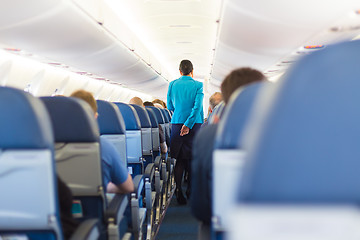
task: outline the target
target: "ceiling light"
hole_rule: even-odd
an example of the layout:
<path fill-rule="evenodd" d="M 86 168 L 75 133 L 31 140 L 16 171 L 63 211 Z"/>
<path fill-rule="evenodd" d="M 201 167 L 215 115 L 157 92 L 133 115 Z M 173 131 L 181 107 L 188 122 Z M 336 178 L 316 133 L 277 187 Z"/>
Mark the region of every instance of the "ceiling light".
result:
<path fill-rule="evenodd" d="M 307 45 L 309 46 L 304 46 L 304 49 L 320 49 L 324 47 L 324 45 Z"/>

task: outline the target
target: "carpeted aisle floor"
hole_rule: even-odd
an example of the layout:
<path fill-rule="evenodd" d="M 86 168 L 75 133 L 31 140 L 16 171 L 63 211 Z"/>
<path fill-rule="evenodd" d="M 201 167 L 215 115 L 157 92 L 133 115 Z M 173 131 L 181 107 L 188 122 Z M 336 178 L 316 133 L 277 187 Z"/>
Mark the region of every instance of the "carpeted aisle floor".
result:
<path fill-rule="evenodd" d="M 195 218 L 191 215 L 189 203 L 184 206 L 179 206 L 177 203 L 175 196 L 174 196 L 167 211 L 163 221 L 160 228 L 159 232 L 155 240 L 196 240 L 197 238 L 198 227 L 198 223 Z"/>

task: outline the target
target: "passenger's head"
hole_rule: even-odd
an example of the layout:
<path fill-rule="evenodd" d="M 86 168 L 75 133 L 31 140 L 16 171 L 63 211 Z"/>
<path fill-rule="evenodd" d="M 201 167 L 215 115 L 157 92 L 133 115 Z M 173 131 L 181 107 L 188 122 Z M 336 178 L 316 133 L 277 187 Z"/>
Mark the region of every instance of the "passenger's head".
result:
<path fill-rule="evenodd" d="M 158 103 L 154 103 L 153 105 L 158 108 L 163 108 L 161 109 L 165 108 L 160 104 Z"/>
<path fill-rule="evenodd" d="M 144 106 L 142 99 L 138 97 L 133 97 L 129 102 L 129 104 L 133 104 L 141 106 Z"/>
<path fill-rule="evenodd" d="M 211 109 L 212 111 L 215 107 L 215 106 L 219 104 L 222 100 L 222 94 L 220 92 L 216 92 L 210 96 L 209 101 L 209 106 Z"/>
<path fill-rule="evenodd" d="M 144 102 L 144 106 L 154 106 L 154 104 L 152 102 L 146 101 Z"/>
<path fill-rule="evenodd" d="M 87 102 L 90 106 L 94 112 L 95 117 L 97 117 L 97 104 L 95 99 L 92 93 L 89 92 L 84 90 L 78 90 L 74 92 L 69 96 L 72 97 L 73 97 L 81 99 Z"/>
<path fill-rule="evenodd" d="M 159 99 L 156 99 L 151 102 L 155 105 L 156 103 L 161 105 L 163 109 L 164 108 L 167 108 L 166 103 L 163 101 Z"/>
<path fill-rule="evenodd" d="M 227 104 L 229 100 L 232 93 L 237 89 L 248 84 L 259 81 L 266 80 L 266 77 L 259 71 L 251 68 L 245 67 L 247 68 L 241 68 L 234 70 L 229 74 L 227 75 L 221 85 L 221 91 L 224 102 Z"/>
<path fill-rule="evenodd" d="M 180 64 L 179 68 L 181 75 L 182 75 L 186 76 L 192 74 L 193 72 L 193 66 L 191 62 L 192 61 L 186 60 L 182 60 Z"/>

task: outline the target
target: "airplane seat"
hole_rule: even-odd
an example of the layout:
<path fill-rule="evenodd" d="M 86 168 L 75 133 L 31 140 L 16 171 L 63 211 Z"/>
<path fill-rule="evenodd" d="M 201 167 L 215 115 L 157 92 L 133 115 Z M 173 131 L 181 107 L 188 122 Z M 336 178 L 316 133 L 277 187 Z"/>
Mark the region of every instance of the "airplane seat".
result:
<path fill-rule="evenodd" d="M 97 119 L 99 127 L 101 137 L 108 139 L 117 149 L 121 157 L 124 166 L 127 167 L 126 141 L 126 136 L 125 123 L 123 118 L 118 107 L 114 104 L 106 101 L 101 100 L 97 100 L 98 112 L 98 117 Z"/>
<path fill-rule="evenodd" d="M 160 155 L 160 146 L 159 129 L 157 119 L 155 114 L 153 110 L 147 107 L 145 108 L 148 113 L 149 119 L 150 117 L 152 132 L 152 136 L 153 154 L 153 159 L 155 159 L 155 157 Z"/>
<path fill-rule="evenodd" d="M 118 107 L 113 103 L 101 100 L 97 100 L 98 111 L 99 115 L 97 120 L 98 120 L 99 127 L 101 136 L 99 137 L 104 137 L 108 139 L 116 146 L 119 151 L 122 160 L 125 166 L 127 166 L 126 139 L 125 123 L 120 111 Z M 134 193 L 141 193 L 134 196 L 136 200 L 130 199 L 130 203 L 125 210 L 125 216 L 124 220 L 120 225 L 122 232 L 126 232 L 128 227 L 131 231 L 131 233 L 127 231 L 126 236 L 129 237 L 138 236 L 140 233 L 137 231 L 142 227 L 140 227 L 144 222 L 145 211 L 142 205 L 143 194 L 141 194 L 144 190 L 143 183 L 143 179 L 142 175 L 138 175 L 137 180 L 133 178 L 135 189 Z M 106 212 L 106 219 L 110 219 L 113 217 L 110 213 Z M 109 209 L 113 207 L 110 204 L 108 208 Z M 115 195 L 115 197 L 119 197 L 119 195 Z M 136 213 L 135 215 L 134 210 Z"/>
<path fill-rule="evenodd" d="M 240 141 L 238 146 L 245 146 L 249 156 L 244 166 L 244 172 L 238 190 L 238 206 L 233 211 L 230 239 L 356 239 L 360 234 L 358 226 L 360 219 L 360 211 L 358 205 L 360 198 L 360 176 L 358 170 L 360 166 L 360 149 L 358 145 L 360 138 L 360 109 L 356 103 L 360 98 L 358 91 L 360 87 L 360 69 L 358 65 L 360 57 L 357 52 L 360 48 L 360 40 L 330 46 L 308 55 L 298 61 L 286 76 L 266 91 L 257 104 L 248 127 L 247 138 Z"/>
<path fill-rule="evenodd" d="M 209 117 L 209 119 L 207 120 L 209 123 L 210 124 L 214 124 L 218 123 L 219 119 L 221 118 L 223 114 L 225 109 L 225 105 L 224 102 L 219 103 L 216 107 L 215 105 L 215 108 L 213 110 L 213 111 Z"/>
<path fill-rule="evenodd" d="M 216 130 L 215 140 L 213 139 L 214 144 L 212 173 L 213 175 L 213 181 L 210 185 L 212 190 L 212 219 L 212 228 L 217 239 L 223 239 L 223 232 L 227 232 L 228 221 L 229 215 L 236 200 L 236 191 L 235 191 L 239 176 L 242 170 L 245 156 L 245 152 L 243 148 L 237 146 L 238 141 L 243 135 L 251 111 L 259 91 L 267 83 L 260 82 L 249 85 L 235 91 L 232 95 L 221 120 L 220 121 Z M 208 138 L 203 141 L 210 141 Z"/>
<path fill-rule="evenodd" d="M 126 135 L 127 157 L 127 161 L 131 174 L 134 178 L 135 175 L 142 174 L 144 171 L 142 152 L 141 124 L 137 113 L 133 106 L 123 103 L 115 102 L 121 113 L 124 119 L 126 128 Z"/>
<path fill-rule="evenodd" d="M 152 163 L 154 161 L 152 153 L 153 149 L 152 142 L 152 128 L 151 130 L 152 125 L 148 113 L 145 109 L 145 107 L 142 107 L 137 105 L 131 104 L 135 109 L 137 113 L 140 120 L 141 125 L 142 145 L 142 152 L 143 156 L 145 159 L 145 168 L 148 163 Z"/>
<path fill-rule="evenodd" d="M 170 112 L 167 108 L 163 109 L 165 110 L 165 114 L 166 114 L 169 120 L 169 136 L 171 136 L 171 130 L 172 126 L 171 121 L 172 116 Z"/>
<path fill-rule="evenodd" d="M 164 132 L 166 144 L 169 151 L 170 143 L 170 134 L 169 136 L 170 131 L 167 129 L 164 116 L 163 117 L 163 113 L 159 108 L 151 106 L 147 106 L 146 108 L 149 108 L 153 110 L 155 114 L 159 125 L 160 125 Z M 161 154 L 162 156 L 162 158 L 167 158 L 168 154 L 167 153 L 165 154 Z"/>
<path fill-rule="evenodd" d="M 154 161 L 155 161 L 155 165 L 158 169 L 160 174 L 163 185 L 161 185 L 161 192 L 163 193 L 164 197 L 169 195 L 168 189 L 167 186 L 172 186 L 171 183 L 171 177 L 173 174 L 173 170 L 174 168 L 172 164 L 171 166 L 172 160 L 167 155 L 167 154 L 163 155 L 163 153 L 161 156 L 157 156 Z M 164 131 L 165 135 L 165 137 L 169 139 L 170 142 L 170 136 L 168 136 L 169 132 L 166 129 L 164 116 L 160 108 L 149 106 L 145 107 L 151 110 L 154 112 L 157 121 Z M 169 148 L 170 143 L 167 143 L 167 144 Z M 161 158 L 158 161 L 157 158 Z M 171 165 L 170 168 L 167 166 Z"/>
<path fill-rule="evenodd" d="M 61 229 L 58 194 L 57 188 L 54 155 L 54 139 L 49 116 L 43 103 L 33 96 L 18 89 L 7 87 L 0 87 L 0 110 L 2 114 L 0 121 L 0 188 L 1 192 L 0 203 L 0 238 L 5 239 L 64 239 Z M 80 239 L 95 239 L 99 231 L 96 220 L 91 220 L 86 223 L 82 224 L 73 235 Z M 82 232 L 86 227 L 88 232 Z"/>
<path fill-rule="evenodd" d="M 159 109 L 161 112 L 163 116 L 165 124 L 166 134 L 166 142 L 168 146 L 169 148 L 170 146 L 170 119 L 168 115 L 167 116 L 168 112 L 165 110 L 167 109 Z"/>
<path fill-rule="evenodd" d="M 98 125 L 95 119 L 94 114 L 88 103 L 80 99 L 68 97 L 42 97 L 41 99 L 45 105 L 50 115 L 53 130 L 55 138 L 56 160 L 57 171 L 62 180 L 70 187 L 74 197 L 73 214 L 78 220 L 83 221 L 90 218 L 96 218 L 100 220 L 101 226 L 101 239 L 111 238 L 113 233 L 118 237 L 126 233 L 118 232 L 118 228 L 123 218 L 125 206 L 129 203 L 126 195 L 112 199 L 111 204 L 112 207 L 113 213 L 118 218 L 106 219 L 105 215 L 105 211 L 109 212 L 107 200 L 105 195 L 106 187 L 103 182 L 100 152 L 100 142 Z"/>

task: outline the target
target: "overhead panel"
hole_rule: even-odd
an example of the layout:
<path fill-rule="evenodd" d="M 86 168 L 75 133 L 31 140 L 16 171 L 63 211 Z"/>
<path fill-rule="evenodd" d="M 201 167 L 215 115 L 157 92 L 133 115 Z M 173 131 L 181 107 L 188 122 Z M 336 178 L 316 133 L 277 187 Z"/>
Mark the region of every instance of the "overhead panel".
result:
<path fill-rule="evenodd" d="M 160 62 L 163 71 L 169 72 L 172 79 L 179 77 L 178 67 L 181 60 L 188 59 L 193 62 L 195 77 L 200 76 L 209 76 L 213 56 L 216 39 L 216 34 L 218 25 L 217 20 L 219 18 L 222 0 L 209 0 L 205 1 L 195 0 L 179 0 L 175 1 L 161 0 L 151 0 L 141 1 L 125 0 L 121 1 L 111 0 L 106 0 L 115 10 L 115 6 L 121 6 L 124 8 L 116 8 L 119 17 L 129 24 L 134 33 L 141 39 L 145 40 L 144 44 Z"/>
<path fill-rule="evenodd" d="M 141 60 L 141 56 L 133 51 L 132 49 L 119 40 L 118 35 L 110 32 L 108 28 L 103 27 L 102 18 L 101 14 L 93 9 L 87 13 L 88 8 L 82 8 L 81 4 L 85 4 L 84 0 L 75 2 L 68 0 L 59 1 L 51 0 L 35 0 L 30 2 L 26 0 L 4 0 L 0 2 L 0 45 L 4 47 L 9 47 L 21 49 L 31 53 L 78 69 L 92 76 L 98 76 L 127 85 L 133 82 L 138 82 L 155 79 L 161 71 L 153 69 L 150 65 L 149 58 Z M 93 11 L 97 13 L 95 17 L 88 14 Z M 90 5 L 97 5 L 99 4 L 92 0 Z M 123 35 L 128 34 L 124 31 Z M 161 78 L 165 83 L 165 79 Z"/>
<path fill-rule="evenodd" d="M 285 1 L 281 0 L 269 1 L 258 0 L 250 1 L 227 0 L 224 5 L 220 21 L 220 27 L 219 38 L 216 49 L 211 78 L 219 80 L 224 78 L 229 72 L 235 68 L 249 66 L 256 68 L 270 75 L 275 75 L 285 71 L 288 66 L 279 65 L 279 63 L 302 53 L 298 53 L 297 49 L 308 44 L 323 44 L 322 42 L 332 43 L 351 39 L 354 34 L 347 36 L 343 34 L 335 34 L 331 31 L 332 25 L 339 22 L 338 26 L 342 26 L 347 25 L 340 21 L 346 19 L 350 16 L 356 15 L 354 11 L 360 8 L 360 2 L 356 0 L 332 1 L 323 0 L 317 1 L 306 0 L 302 1 Z M 351 20 L 352 24 L 359 21 L 359 16 Z"/>

